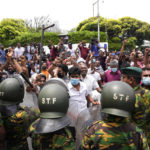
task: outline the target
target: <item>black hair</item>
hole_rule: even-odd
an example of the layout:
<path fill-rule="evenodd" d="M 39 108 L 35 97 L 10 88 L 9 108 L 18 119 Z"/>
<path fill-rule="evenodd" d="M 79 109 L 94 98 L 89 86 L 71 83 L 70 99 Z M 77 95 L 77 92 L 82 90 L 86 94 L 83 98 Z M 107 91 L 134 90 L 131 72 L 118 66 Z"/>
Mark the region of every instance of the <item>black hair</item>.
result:
<path fill-rule="evenodd" d="M 141 69 L 143 70 L 141 71 L 146 71 L 146 70 L 150 71 L 150 67 L 145 67 Z"/>
<path fill-rule="evenodd" d="M 128 78 L 133 78 L 135 80 L 136 84 L 140 84 L 142 77 L 137 76 L 133 76 L 127 75 Z"/>
<path fill-rule="evenodd" d="M 44 74 L 40 74 L 40 76 L 44 78 L 46 81 L 46 76 Z"/>
<path fill-rule="evenodd" d="M 59 66 L 67 75 L 68 71 L 68 66 L 64 64 L 58 64 L 58 68 Z"/>
<path fill-rule="evenodd" d="M 81 73 L 81 72 L 80 68 L 76 67 L 71 67 L 69 70 L 69 76 L 78 74 L 79 76 Z"/>

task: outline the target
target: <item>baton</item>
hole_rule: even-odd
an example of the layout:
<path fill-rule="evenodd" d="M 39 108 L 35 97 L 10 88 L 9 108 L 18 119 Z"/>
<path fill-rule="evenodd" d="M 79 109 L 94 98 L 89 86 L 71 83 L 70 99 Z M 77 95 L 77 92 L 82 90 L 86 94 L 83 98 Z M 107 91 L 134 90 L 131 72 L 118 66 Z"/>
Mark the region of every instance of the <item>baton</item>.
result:
<path fill-rule="evenodd" d="M 20 74 L 23 78 L 29 85 L 32 89 L 33 87 L 33 86 L 31 82 L 27 79 L 23 72 L 20 73 Z"/>

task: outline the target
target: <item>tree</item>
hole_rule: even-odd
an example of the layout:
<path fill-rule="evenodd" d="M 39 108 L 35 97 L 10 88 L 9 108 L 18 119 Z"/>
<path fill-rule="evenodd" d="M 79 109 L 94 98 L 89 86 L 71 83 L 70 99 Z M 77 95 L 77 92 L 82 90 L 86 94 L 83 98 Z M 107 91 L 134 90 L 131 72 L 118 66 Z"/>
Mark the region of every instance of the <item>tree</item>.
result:
<path fill-rule="evenodd" d="M 100 31 L 103 32 L 107 32 L 108 36 L 108 41 L 111 43 L 119 43 L 118 37 L 119 38 L 121 39 L 120 42 L 126 38 L 127 39 L 130 41 L 128 45 L 130 47 L 135 47 L 135 45 L 142 45 L 144 39 L 145 40 L 150 40 L 150 24 L 141 21 L 134 18 L 128 17 L 123 17 L 119 19 L 105 19 L 102 17 L 100 17 Z M 79 31 L 97 31 L 97 19 L 96 17 L 94 18 L 92 17 L 83 21 L 77 26 L 76 30 Z M 119 44 L 116 46 L 119 47 Z"/>
<path fill-rule="evenodd" d="M 3 19 L 0 23 L 0 38 L 1 38 L 0 40 L 3 42 L 7 40 L 9 40 L 13 39 L 17 36 L 18 36 L 27 31 L 26 27 L 25 26 L 24 21 L 20 19 Z"/>
<path fill-rule="evenodd" d="M 60 33 L 61 31 L 59 27 L 58 21 L 52 21 L 49 15 L 45 16 L 37 16 L 32 19 L 27 19 L 23 20 L 25 21 L 25 24 L 27 28 L 30 32 L 37 32 L 41 31 L 42 27 L 43 24 L 45 27 L 46 27 L 54 23 L 55 25 L 53 28 L 47 29 L 47 32 L 55 32 Z"/>

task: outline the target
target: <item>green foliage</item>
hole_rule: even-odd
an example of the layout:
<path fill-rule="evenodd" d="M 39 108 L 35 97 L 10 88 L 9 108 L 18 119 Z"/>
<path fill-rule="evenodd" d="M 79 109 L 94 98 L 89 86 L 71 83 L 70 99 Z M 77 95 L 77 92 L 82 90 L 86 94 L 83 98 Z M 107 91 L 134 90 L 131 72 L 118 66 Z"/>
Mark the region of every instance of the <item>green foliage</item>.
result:
<path fill-rule="evenodd" d="M 128 40 L 126 46 L 128 49 L 131 49 L 136 47 L 137 40 L 136 37 L 132 37 L 128 38 Z"/>
<path fill-rule="evenodd" d="M 69 33 L 69 40 L 73 43 L 78 43 L 83 40 L 85 40 L 87 43 L 90 42 L 91 38 L 97 38 L 98 34 L 98 32 L 84 31 L 79 31 L 75 32 Z M 101 37 L 101 42 L 105 42 L 106 40 L 106 34 L 103 32 L 100 33 Z"/>
<path fill-rule="evenodd" d="M 0 40 L 3 42 L 7 40 L 9 40 L 13 39 L 17 36 L 21 35 L 22 33 L 27 32 L 27 30 L 24 24 L 24 21 L 20 19 L 3 19 L 0 23 Z"/>
<path fill-rule="evenodd" d="M 141 21 L 134 18 L 128 17 L 123 17 L 117 20 L 115 19 L 105 19 L 101 17 L 100 20 L 100 31 L 103 32 L 107 32 L 110 47 L 114 49 L 115 44 L 117 49 L 118 47 L 119 49 L 121 40 L 119 40 L 119 38 L 123 40 L 125 37 L 128 41 L 128 45 L 127 43 L 128 48 L 134 48 L 136 44 L 137 45 L 142 45 L 144 39 L 145 40 L 150 40 L 150 24 Z M 77 26 L 77 31 L 97 31 L 97 18 L 95 17 L 94 19 L 90 18 L 83 21 Z M 113 43 L 114 42 L 116 43 Z"/>
<path fill-rule="evenodd" d="M 13 40 L 8 41 L 5 45 L 15 45 L 19 42 L 23 45 L 26 43 L 30 43 L 34 41 L 34 42 L 39 43 L 41 42 L 41 34 L 40 32 L 38 33 L 25 33 L 20 36 L 17 37 Z M 44 45 L 48 43 L 48 40 L 50 40 L 54 43 L 52 44 L 57 44 L 59 40 L 58 34 L 56 33 L 45 32 L 44 35 Z"/>
<path fill-rule="evenodd" d="M 88 24 L 91 23 L 91 25 L 93 25 L 93 22 L 97 26 L 97 17 L 91 17 L 83 21 L 77 26 L 76 31 L 82 31 L 82 30 L 87 30 L 86 27 Z M 100 22 L 103 21 L 104 19 L 103 17 L 100 17 Z M 92 31 L 97 31 L 97 27 L 95 28 L 95 30 L 92 29 Z M 85 27 L 82 26 L 85 26 Z M 85 28 L 85 29 L 84 28 Z M 91 30 L 90 31 L 91 31 Z"/>

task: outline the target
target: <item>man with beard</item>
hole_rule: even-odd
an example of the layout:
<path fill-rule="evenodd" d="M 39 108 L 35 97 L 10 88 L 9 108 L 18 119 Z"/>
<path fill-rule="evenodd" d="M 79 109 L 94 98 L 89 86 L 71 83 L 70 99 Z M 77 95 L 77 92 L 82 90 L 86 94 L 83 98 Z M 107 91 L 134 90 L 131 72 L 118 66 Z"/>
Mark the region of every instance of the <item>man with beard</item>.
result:
<path fill-rule="evenodd" d="M 47 80 L 49 79 L 49 73 L 47 69 L 47 64 L 44 62 L 41 69 L 41 73 L 45 75 Z"/>
<path fill-rule="evenodd" d="M 69 78 L 67 77 L 68 69 L 67 65 L 63 64 L 59 64 L 57 68 L 57 77 L 63 79 L 67 84 L 69 82 Z"/>

